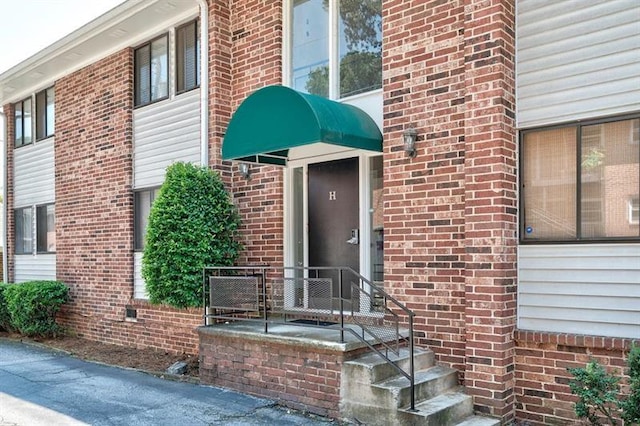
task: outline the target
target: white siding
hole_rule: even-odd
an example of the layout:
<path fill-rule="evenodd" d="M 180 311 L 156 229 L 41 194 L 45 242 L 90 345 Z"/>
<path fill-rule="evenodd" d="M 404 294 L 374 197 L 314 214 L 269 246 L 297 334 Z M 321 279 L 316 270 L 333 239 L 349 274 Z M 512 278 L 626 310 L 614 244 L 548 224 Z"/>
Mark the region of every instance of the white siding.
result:
<path fill-rule="evenodd" d="M 39 254 L 37 255 L 15 255 L 15 271 L 14 282 L 22 282 L 36 280 L 56 280 L 56 254 Z"/>
<path fill-rule="evenodd" d="M 523 245 L 519 246 L 518 328 L 528 330 L 597 335 L 617 337 L 640 338 L 640 244 L 589 244 L 585 245 Z"/>
<path fill-rule="evenodd" d="M 588 1 L 520 0 L 517 4 L 517 103 L 517 117 L 518 127 L 523 128 L 631 112 L 640 111 L 640 4 L 639 0 L 592 0 Z"/>
<path fill-rule="evenodd" d="M 14 207 L 23 207 L 41 204 L 51 203 L 55 201 L 55 183 L 54 138 L 50 139 L 30 145 L 18 148 L 13 151 L 14 155 Z"/>
<path fill-rule="evenodd" d="M 161 185 L 164 180 L 165 171 L 166 167 L 177 161 L 200 163 L 200 90 L 196 89 L 180 95 L 175 98 L 134 110 L 134 188 L 143 188 Z"/>
<path fill-rule="evenodd" d="M 141 271 L 142 267 L 142 252 L 134 252 L 134 299 L 148 299 L 148 294 L 146 290 L 145 283 L 142 277 Z"/>

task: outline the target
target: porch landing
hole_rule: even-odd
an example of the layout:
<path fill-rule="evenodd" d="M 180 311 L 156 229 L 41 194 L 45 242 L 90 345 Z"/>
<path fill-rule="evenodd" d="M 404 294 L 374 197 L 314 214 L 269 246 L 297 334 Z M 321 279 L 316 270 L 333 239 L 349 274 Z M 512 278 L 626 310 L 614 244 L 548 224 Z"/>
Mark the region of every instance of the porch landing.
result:
<path fill-rule="evenodd" d="M 313 327 L 277 323 L 268 325 L 268 333 L 264 333 L 264 324 L 248 322 L 233 322 L 197 328 L 200 341 L 200 378 L 202 383 L 225 387 L 259 396 L 275 399 L 283 405 L 329 417 L 340 418 L 340 403 L 342 368 L 344 363 L 370 351 L 368 347 L 349 332 L 344 332 L 345 341 L 340 343 L 340 331 L 336 325 Z"/>

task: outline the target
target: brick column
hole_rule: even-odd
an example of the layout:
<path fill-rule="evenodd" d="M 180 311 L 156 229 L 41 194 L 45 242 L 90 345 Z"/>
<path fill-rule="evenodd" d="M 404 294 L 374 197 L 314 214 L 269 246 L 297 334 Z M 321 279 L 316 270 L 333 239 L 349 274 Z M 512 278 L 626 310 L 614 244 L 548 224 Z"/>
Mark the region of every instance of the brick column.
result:
<path fill-rule="evenodd" d="M 510 421 L 514 418 L 514 346 L 513 334 L 516 322 L 517 244 L 517 221 L 516 136 L 514 117 L 515 88 L 514 75 L 515 8 L 513 0 L 465 0 L 465 81 L 466 91 L 465 134 L 465 234 L 466 260 L 465 274 L 466 320 L 466 361 L 465 384 L 474 401 L 476 410 Z"/>
<path fill-rule="evenodd" d="M 14 277 L 15 247 L 14 243 L 15 237 L 14 195 L 14 158 L 15 118 L 14 114 L 15 110 L 13 104 L 8 104 L 3 106 L 3 110 L 5 114 L 6 134 L 5 146 L 6 152 L 6 166 L 4 172 L 6 175 L 6 199 L 3 200 L 7 212 L 5 228 L 6 234 L 6 246 L 2 248 L 7 254 L 7 265 L 2 265 L 7 271 L 8 282 L 13 282 Z"/>

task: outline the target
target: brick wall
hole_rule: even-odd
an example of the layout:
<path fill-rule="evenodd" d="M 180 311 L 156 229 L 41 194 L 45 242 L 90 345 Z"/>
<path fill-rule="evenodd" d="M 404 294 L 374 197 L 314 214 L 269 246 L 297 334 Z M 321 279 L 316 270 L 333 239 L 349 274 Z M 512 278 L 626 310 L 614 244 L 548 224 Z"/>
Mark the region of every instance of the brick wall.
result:
<path fill-rule="evenodd" d="M 232 1 L 232 23 L 231 27 L 232 41 L 232 97 L 229 102 L 234 112 L 244 99 L 256 90 L 266 86 L 282 83 L 282 2 L 268 2 L 257 0 Z M 243 220 L 241 231 L 245 249 L 238 264 L 265 264 L 277 266 L 283 265 L 283 215 L 284 209 L 283 186 L 283 170 L 278 167 L 251 165 L 252 177 L 248 181 L 241 177 L 234 163 L 233 174 L 233 195 Z"/>
<path fill-rule="evenodd" d="M 629 339 L 600 337 L 526 331 L 516 331 L 515 336 L 516 344 L 515 355 L 516 367 L 515 372 L 516 418 L 532 425 L 567 424 L 576 422 L 573 405 L 577 398 L 571 394 L 568 384 L 572 376 L 568 373 L 567 368 L 584 367 L 590 360 L 595 359 L 611 373 L 623 377 L 626 370 L 626 360 L 633 341 Z"/>
<path fill-rule="evenodd" d="M 341 369 L 344 362 L 362 354 L 362 349 L 345 351 L 335 346 L 320 347 L 316 342 L 295 341 L 289 337 L 280 339 L 269 335 L 245 333 L 238 335 L 229 330 L 219 332 L 214 328 L 201 328 L 199 332 L 200 338 L 200 377 L 202 382 L 233 389 L 255 395 L 274 399 L 287 406 L 325 416 L 340 418 L 339 410 Z"/>
<path fill-rule="evenodd" d="M 5 113 L 6 133 L 6 139 L 5 143 L 6 151 L 6 167 L 4 171 L 6 174 L 6 198 L 4 201 L 7 211 L 5 228 L 6 232 L 6 247 L 3 247 L 7 254 L 7 265 L 3 265 L 7 269 L 8 282 L 13 282 L 14 276 L 15 231 L 14 204 L 14 179 L 13 175 L 14 159 L 13 153 L 15 142 L 15 120 L 14 116 L 15 110 L 12 104 L 3 105 L 3 112 Z"/>
<path fill-rule="evenodd" d="M 418 344 L 427 345 L 435 351 L 438 360 L 464 372 L 465 382 L 479 411 L 509 419 L 513 417 L 513 344 L 511 338 L 515 326 L 516 234 L 516 152 L 514 118 L 514 1 L 467 0 L 444 2 L 383 1 L 384 69 L 385 284 L 390 291 L 417 313 Z M 402 150 L 402 131 L 413 126 L 419 133 L 417 158 L 408 159 Z"/>
<path fill-rule="evenodd" d="M 469 393 L 473 395 L 476 409 L 507 421 L 512 420 L 514 413 L 514 349 L 513 334 L 516 322 L 517 248 L 517 155 L 515 121 L 515 83 L 514 79 L 515 61 L 515 8 L 513 0 L 465 0 L 465 78 L 466 82 L 465 143 L 465 235 L 466 257 L 465 271 L 466 297 L 466 359 L 465 384 Z"/>
<path fill-rule="evenodd" d="M 416 312 L 417 344 L 431 347 L 440 361 L 462 370 L 465 364 L 464 327 L 465 293 L 464 204 L 465 186 L 464 165 L 465 130 L 464 117 L 464 10 L 462 2 L 415 2 L 411 5 L 395 0 L 383 2 L 384 181 L 385 285 L 390 292 Z M 402 131 L 413 126 L 418 131 L 417 157 L 409 159 L 402 150 Z"/>

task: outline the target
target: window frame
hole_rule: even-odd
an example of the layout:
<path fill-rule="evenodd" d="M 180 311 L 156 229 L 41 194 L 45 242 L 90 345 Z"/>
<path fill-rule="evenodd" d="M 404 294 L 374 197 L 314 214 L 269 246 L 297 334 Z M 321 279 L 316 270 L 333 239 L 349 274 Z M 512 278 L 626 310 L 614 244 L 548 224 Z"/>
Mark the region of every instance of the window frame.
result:
<path fill-rule="evenodd" d="M 38 219 L 43 208 L 45 212 L 44 228 L 45 234 L 51 231 L 55 232 L 55 203 L 49 203 L 45 204 L 35 205 L 35 230 L 36 230 L 34 238 L 35 244 L 35 250 L 37 254 L 51 254 L 56 253 L 55 244 L 55 238 L 54 241 L 54 250 L 49 250 L 47 246 L 45 249 L 41 249 L 41 242 L 40 235 L 41 225 L 42 221 Z M 47 209 L 49 207 L 53 207 L 53 214 L 54 220 L 53 229 L 49 230 L 48 226 Z M 48 239 L 44 242 L 48 247 Z"/>
<path fill-rule="evenodd" d="M 154 103 L 169 99 L 171 90 L 170 84 L 171 78 L 170 74 L 171 70 L 170 39 L 169 32 L 166 32 L 141 44 L 134 48 L 133 56 L 134 64 L 134 108 L 138 108 L 153 104 Z M 137 52 L 141 49 L 148 47 L 149 49 L 149 64 L 151 64 L 153 46 L 153 43 L 164 38 L 166 41 L 166 45 L 167 69 L 166 96 L 153 99 L 151 95 L 152 81 L 152 67 L 149 65 L 149 101 L 144 103 L 139 100 L 139 90 L 138 90 L 140 82 L 138 80 L 138 57 Z"/>
<path fill-rule="evenodd" d="M 146 228 L 142 237 L 142 241 L 139 240 L 138 231 L 140 224 L 138 218 L 138 211 L 139 207 L 138 198 L 139 194 L 146 192 L 150 192 L 150 203 L 148 207 L 150 212 L 154 202 L 158 195 L 160 190 L 160 186 L 151 187 L 136 189 L 133 191 L 134 203 L 134 218 L 133 222 L 134 252 L 142 252 L 144 249 L 144 235 L 146 235 Z M 148 221 L 149 215 L 146 219 L 146 223 L 148 226 Z"/>
<path fill-rule="evenodd" d="M 14 246 L 14 251 L 13 249 L 15 255 L 34 255 L 34 248 L 33 244 L 34 236 L 34 213 L 33 215 L 34 210 L 33 206 L 25 206 L 27 207 L 14 208 L 14 236 L 13 240 Z M 23 220 L 18 221 L 18 216 L 24 218 L 24 214 L 22 212 L 30 209 L 31 213 L 31 222 L 30 227 L 31 233 L 30 237 L 31 245 L 31 249 L 27 251 L 24 250 L 24 243 L 25 239 L 22 232 L 18 232 L 18 227 L 19 223 L 24 223 Z M 19 245 L 18 241 L 18 237 L 20 234 L 22 237 L 22 241 Z M 22 251 L 18 251 L 18 247 L 23 247 Z"/>
<path fill-rule="evenodd" d="M 20 148 L 24 146 L 32 145 L 34 142 L 34 116 L 33 112 L 34 108 L 33 96 L 29 96 L 13 104 L 14 109 L 13 113 L 14 117 L 14 148 Z M 24 137 L 25 123 L 25 117 L 24 113 L 25 109 L 24 105 L 28 101 L 30 105 L 30 115 L 31 119 L 30 128 L 30 141 L 26 143 L 24 142 L 25 136 Z M 20 105 L 20 123 L 21 135 L 18 139 L 18 118 L 16 113 L 18 110 L 17 105 Z"/>
<path fill-rule="evenodd" d="M 519 186 L 519 244 L 526 245 L 581 244 L 608 243 L 619 243 L 640 242 L 640 234 L 635 236 L 607 237 L 582 237 L 582 169 L 582 128 L 584 127 L 625 121 L 640 120 L 640 114 L 635 113 L 612 117 L 581 121 L 577 121 L 549 126 L 544 126 L 520 130 L 518 135 L 519 149 Z M 526 230 L 525 213 L 526 211 L 524 177 L 526 166 L 524 155 L 524 148 L 525 134 L 530 133 L 565 128 L 576 127 L 576 197 L 575 201 L 576 217 L 576 237 L 572 239 L 559 240 L 555 239 L 533 240 L 524 238 Z M 640 154 L 637 162 L 640 166 Z"/>
<path fill-rule="evenodd" d="M 55 132 L 55 86 L 51 86 L 35 93 L 35 131 L 36 135 L 35 140 L 40 141 L 54 136 Z M 53 92 L 51 96 L 53 108 L 52 117 L 49 117 L 48 111 L 49 91 Z M 40 109 L 39 104 L 42 95 L 44 98 L 44 108 Z M 50 130 L 48 124 L 50 118 L 53 118 L 53 124 Z M 40 128 L 44 125 L 44 129 Z"/>
<path fill-rule="evenodd" d="M 180 94 L 199 88 L 201 84 L 201 76 L 200 72 L 201 56 L 200 25 L 200 19 L 196 19 L 176 27 L 174 32 L 175 36 L 175 81 L 176 95 Z M 181 76 L 183 80 L 186 73 L 181 73 L 179 69 L 180 65 L 184 64 L 184 59 L 180 62 L 180 39 L 179 35 L 181 30 L 184 30 L 193 24 L 193 28 L 195 39 L 195 47 L 194 70 L 195 74 L 194 78 L 195 84 L 191 87 L 187 87 L 184 82 L 181 83 Z M 184 53 L 186 57 L 186 51 L 181 52 Z"/>
<path fill-rule="evenodd" d="M 341 35 L 340 30 L 340 0 L 328 0 L 328 19 L 327 23 L 328 43 L 328 93 L 326 98 L 335 101 L 340 101 L 355 98 L 382 91 L 383 85 L 383 77 L 379 83 L 379 87 L 369 90 L 365 90 L 343 95 L 340 89 L 341 82 L 340 69 L 341 65 L 340 50 L 340 39 Z M 284 0 L 283 9 L 283 38 L 282 61 L 282 84 L 287 87 L 294 88 L 293 56 L 294 4 L 295 0 Z M 381 48 L 381 57 L 384 53 L 382 32 L 383 24 L 383 14 L 381 14 L 381 36 L 380 40 Z M 383 75 L 383 66 L 381 61 L 381 78 Z"/>

